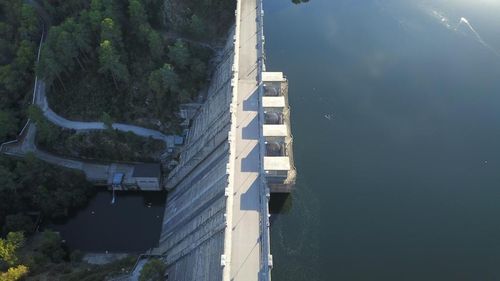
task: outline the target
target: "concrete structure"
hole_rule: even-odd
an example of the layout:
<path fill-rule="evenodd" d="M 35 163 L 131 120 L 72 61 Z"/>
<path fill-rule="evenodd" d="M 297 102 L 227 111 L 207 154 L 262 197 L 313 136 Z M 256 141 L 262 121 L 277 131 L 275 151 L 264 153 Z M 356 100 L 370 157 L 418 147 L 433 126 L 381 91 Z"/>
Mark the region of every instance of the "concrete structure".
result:
<path fill-rule="evenodd" d="M 168 280 L 184 281 L 199 280 L 220 280 L 229 281 L 270 280 L 270 272 L 273 263 L 269 243 L 269 220 L 268 199 L 271 191 L 268 186 L 279 192 L 289 192 L 295 181 L 295 171 L 291 149 L 291 135 L 288 115 L 287 82 L 282 73 L 265 72 L 263 47 L 264 41 L 262 21 L 262 0 L 238 0 L 235 26 L 230 34 L 221 59 L 211 80 L 206 101 L 198 108 L 191 121 L 191 125 L 181 152 L 179 165 L 164 179 L 166 187 L 170 192 L 167 201 L 159 247 L 152 250 L 151 254 L 162 257 L 167 266 Z M 276 151 L 272 150 L 271 142 L 279 146 Z M 267 113 L 276 113 L 272 117 Z"/>
<path fill-rule="evenodd" d="M 290 111 L 288 101 L 288 82 L 282 72 L 263 72 L 262 75 L 264 94 L 262 98 L 262 105 L 264 112 L 264 118 L 263 133 L 266 149 L 265 148 L 264 167 L 267 184 L 272 192 L 290 192 L 295 184 L 296 174 L 293 158 L 293 137 L 291 133 L 290 118 Z"/>
<path fill-rule="evenodd" d="M 160 185 L 161 169 L 159 164 L 155 163 L 143 163 L 135 165 L 134 170 L 132 176 L 135 181 L 136 186 L 141 190 L 148 191 L 156 191 L 161 189 Z"/>

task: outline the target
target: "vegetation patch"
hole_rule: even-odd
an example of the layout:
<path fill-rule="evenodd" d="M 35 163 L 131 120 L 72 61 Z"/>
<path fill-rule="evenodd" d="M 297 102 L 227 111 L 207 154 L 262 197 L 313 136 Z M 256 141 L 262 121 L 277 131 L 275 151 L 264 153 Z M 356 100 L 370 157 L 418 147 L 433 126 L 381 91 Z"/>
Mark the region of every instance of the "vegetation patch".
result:
<path fill-rule="evenodd" d="M 37 147 L 45 151 L 68 157 L 79 158 L 86 160 L 113 161 L 144 162 L 150 162 L 159 161 L 160 156 L 165 150 L 165 143 L 160 140 L 142 137 L 130 132 L 123 132 L 113 129 L 95 130 L 80 132 L 70 129 L 64 129 L 55 125 L 45 118 L 39 107 L 33 106 L 30 109 L 30 118 L 36 122 L 37 128 L 36 143 Z"/>
<path fill-rule="evenodd" d="M 5 281 L 25 280 L 30 281 L 40 280 L 63 281 L 100 281 L 129 272 L 135 263 L 137 257 L 133 256 L 129 256 L 123 259 L 104 265 L 92 265 L 81 261 L 81 254 L 77 251 L 69 253 L 62 242 L 61 238 L 58 233 L 47 230 L 25 239 L 23 232 L 10 232 L 5 239 L 0 238 L 0 280 Z"/>
<path fill-rule="evenodd" d="M 143 266 L 143 267 L 140 272 L 139 281 L 163 280 L 165 279 L 164 274 L 165 276 L 166 268 L 167 268 L 164 262 L 158 259 L 154 258 L 150 260 Z"/>
<path fill-rule="evenodd" d="M 73 130 L 68 130 L 55 128 L 54 134 L 55 143 L 47 139 L 38 138 L 37 143 L 41 149 L 60 155 L 90 160 L 111 161 L 146 162 L 151 162 L 158 161 L 162 152 L 164 152 L 165 145 L 163 141 L 138 136 L 130 132 L 125 133 L 115 130 L 94 131 L 82 133 L 77 133 Z"/>
<path fill-rule="evenodd" d="M 2 156 L 0 156 L 0 225 L 4 225 L 1 229 L 5 232 L 16 231 L 23 231 L 30 234 L 34 229 L 33 225 L 35 221 L 32 214 L 39 214 L 46 219 L 67 217 L 70 210 L 82 207 L 86 204 L 88 200 L 95 192 L 95 190 L 91 183 L 87 182 L 83 173 L 73 170 L 65 169 L 50 165 L 36 159 L 34 155 L 29 154 L 22 160 L 16 160 Z"/>
<path fill-rule="evenodd" d="M 44 1 L 44 6 L 50 11 L 57 25 L 51 27 L 42 50 L 41 60 L 36 72 L 47 82 L 49 104 L 54 110 L 68 119 L 81 120 L 96 120 L 106 111 L 112 118 L 121 122 L 134 124 L 167 132 L 173 132 L 177 130 L 178 119 L 176 114 L 180 103 L 190 102 L 197 97 L 207 83 L 209 59 L 213 56 L 213 48 L 209 47 L 214 38 L 219 38 L 226 33 L 228 24 L 234 15 L 233 10 L 227 15 L 227 8 L 235 5 L 232 0 L 214 1 L 185 1 L 181 4 L 166 7 L 163 0 L 131 0 L 127 1 L 73 0 L 71 1 Z"/>
<path fill-rule="evenodd" d="M 30 101 L 34 79 L 34 63 L 36 56 L 37 49 L 41 34 L 41 27 L 35 9 L 21 0 L 1 0 L 0 3 L 0 143 L 13 138 L 24 124 L 26 108 Z"/>
<path fill-rule="evenodd" d="M 107 120 L 130 123 L 171 133 L 179 131 L 177 114 L 179 104 L 196 100 L 206 87 L 208 82 L 210 60 L 226 38 L 228 29 L 234 22 L 235 0 L 210 1 L 202 0 L 42 0 L 38 1 L 0 0 L 0 143 L 15 137 L 26 121 L 27 108 L 31 102 L 35 73 L 46 82 L 47 96 L 54 111 L 69 119 L 97 121 L 105 115 Z M 96 190 L 85 178 L 83 173 L 46 164 L 29 154 L 23 159 L 14 159 L 0 156 L 0 274 L 0 280 L 102 280 L 123 273 L 135 263 L 134 257 L 108 265 L 96 266 L 80 262 L 77 253 L 69 253 L 64 247 L 58 234 L 50 231 L 36 232 L 35 227 L 39 218 L 49 220 L 67 217 L 71 210 L 83 207 Z M 163 149 L 163 143 L 109 130 L 83 134 L 61 129 L 41 118 L 34 118 L 37 122 L 39 146 L 56 153 L 92 159 L 119 161 L 146 161 L 156 158 Z M 42 28 L 47 28 L 39 65 L 34 66 Z M 153 275 L 163 270 L 158 263 L 147 266 Z"/>

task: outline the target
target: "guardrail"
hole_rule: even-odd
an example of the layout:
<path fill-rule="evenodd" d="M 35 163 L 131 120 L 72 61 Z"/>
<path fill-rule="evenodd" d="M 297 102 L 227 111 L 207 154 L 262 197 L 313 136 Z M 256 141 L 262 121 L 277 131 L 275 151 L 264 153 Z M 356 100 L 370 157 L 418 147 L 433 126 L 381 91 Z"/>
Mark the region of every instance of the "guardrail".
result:
<path fill-rule="evenodd" d="M 18 143 L 20 138 L 23 136 L 31 121 L 29 117 L 28 118 L 28 119 L 15 140 L 8 141 L 1 144 L 0 145 L 0 152 L 4 154 L 7 145 L 15 143 Z M 36 63 L 38 63 L 40 58 L 41 51 L 41 47 L 44 39 L 45 30 L 44 32 L 44 24 L 42 24 L 42 32 L 39 44 Z M 35 76 L 35 80 L 34 85 L 32 103 L 30 104 L 35 104 L 36 95 L 38 84 L 38 80 L 36 74 Z"/>
<path fill-rule="evenodd" d="M 260 178 L 261 182 L 260 197 L 260 214 L 261 250 L 261 270 L 259 280 L 266 281 L 270 281 L 271 279 L 272 257 L 270 253 L 270 236 L 269 207 L 270 191 L 267 185 L 263 162 L 265 154 L 265 145 L 262 127 L 259 125 L 260 151 L 260 161 L 261 165 Z M 264 112 L 262 104 L 262 99 L 264 92 L 262 77 L 262 72 L 266 70 L 265 61 L 265 51 L 264 47 L 265 43 L 264 28 L 264 21 L 263 0 L 257 0 L 257 15 L 258 61 L 258 73 L 259 95 L 259 114 L 260 124 L 264 124 Z"/>
<path fill-rule="evenodd" d="M 237 116 L 236 112 L 238 99 L 239 61 L 240 35 L 241 7 L 241 0 L 237 0 L 235 14 L 235 25 L 233 41 L 234 45 L 234 57 L 232 69 L 232 80 L 231 78 L 232 93 L 231 102 L 229 108 L 231 117 L 230 122 L 231 126 L 228 134 L 229 154 L 229 160 L 226 169 L 226 173 L 228 176 L 228 181 L 225 193 L 226 199 L 226 223 L 224 239 L 224 249 L 223 254 L 221 257 L 221 266 L 223 266 L 222 275 L 222 281 L 231 281 L 231 265 L 232 237 L 232 212 L 234 196 L 234 173 L 236 154 L 236 144 L 235 133 L 237 129 Z"/>

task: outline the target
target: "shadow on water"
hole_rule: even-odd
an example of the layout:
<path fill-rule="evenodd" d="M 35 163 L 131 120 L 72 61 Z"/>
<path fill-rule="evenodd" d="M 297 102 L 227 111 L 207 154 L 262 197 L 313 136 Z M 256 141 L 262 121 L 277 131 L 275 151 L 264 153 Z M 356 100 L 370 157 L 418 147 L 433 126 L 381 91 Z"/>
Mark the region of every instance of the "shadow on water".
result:
<path fill-rule="evenodd" d="M 272 193 L 270 198 L 269 209 L 270 213 L 273 214 L 283 214 L 287 213 L 291 210 L 292 206 L 292 195 L 287 193 Z"/>
<path fill-rule="evenodd" d="M 44 227 L 60 232 L 70 249 L 78 249 L 83 251 L 136 252 L 141 252 L 157 246 L 161 229 L 167 192 L 135 192 L 131 191 L 115 192 L 116 202 L 111 205 L 112 192 L 100 188 L 86 206 L 73 212 L 67 219 L 55 221 Z"/>

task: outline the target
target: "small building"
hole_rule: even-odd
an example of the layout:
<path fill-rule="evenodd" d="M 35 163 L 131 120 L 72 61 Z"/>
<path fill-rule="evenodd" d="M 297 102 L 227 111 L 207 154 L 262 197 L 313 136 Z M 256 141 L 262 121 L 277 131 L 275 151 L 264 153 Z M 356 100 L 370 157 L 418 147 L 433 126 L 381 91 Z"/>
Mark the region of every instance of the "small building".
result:
<path fill-rule="evenodd" d="M 122 184 L 124 176 L 124 174 L 122 173 L 114 173 L 113 175 L 112 184 L 112 188 L 115 189 L 122 189 Z"/>
<path fill-rule="evenodd" d="M 296 175 L 293 158 L 293 150 L 292 146 L 293 140 L 290 123 L 288 97 L 288 81 L 282 72 L 262 72 L 263 85 L 262 108 L 264 117 L 263 128 L 263 134 L 265 145 L 265 152 L 263 164 L 266 176 L 267 183 L 270 188 L 271 192 L 279 193 L 283 192 L 286 193 L 291 191 L 295 183 Z"/>
<path fill-rule="evenodd" d="M 161 190 L 160 182 L 161 176 L 161 171 L 160 164 L 156 163 L 141 163 L 143 164 L 138 164 L 134 166 L 132 177 L 137 185 L 138 189 L 148 191 L 156 191 Z"/>

